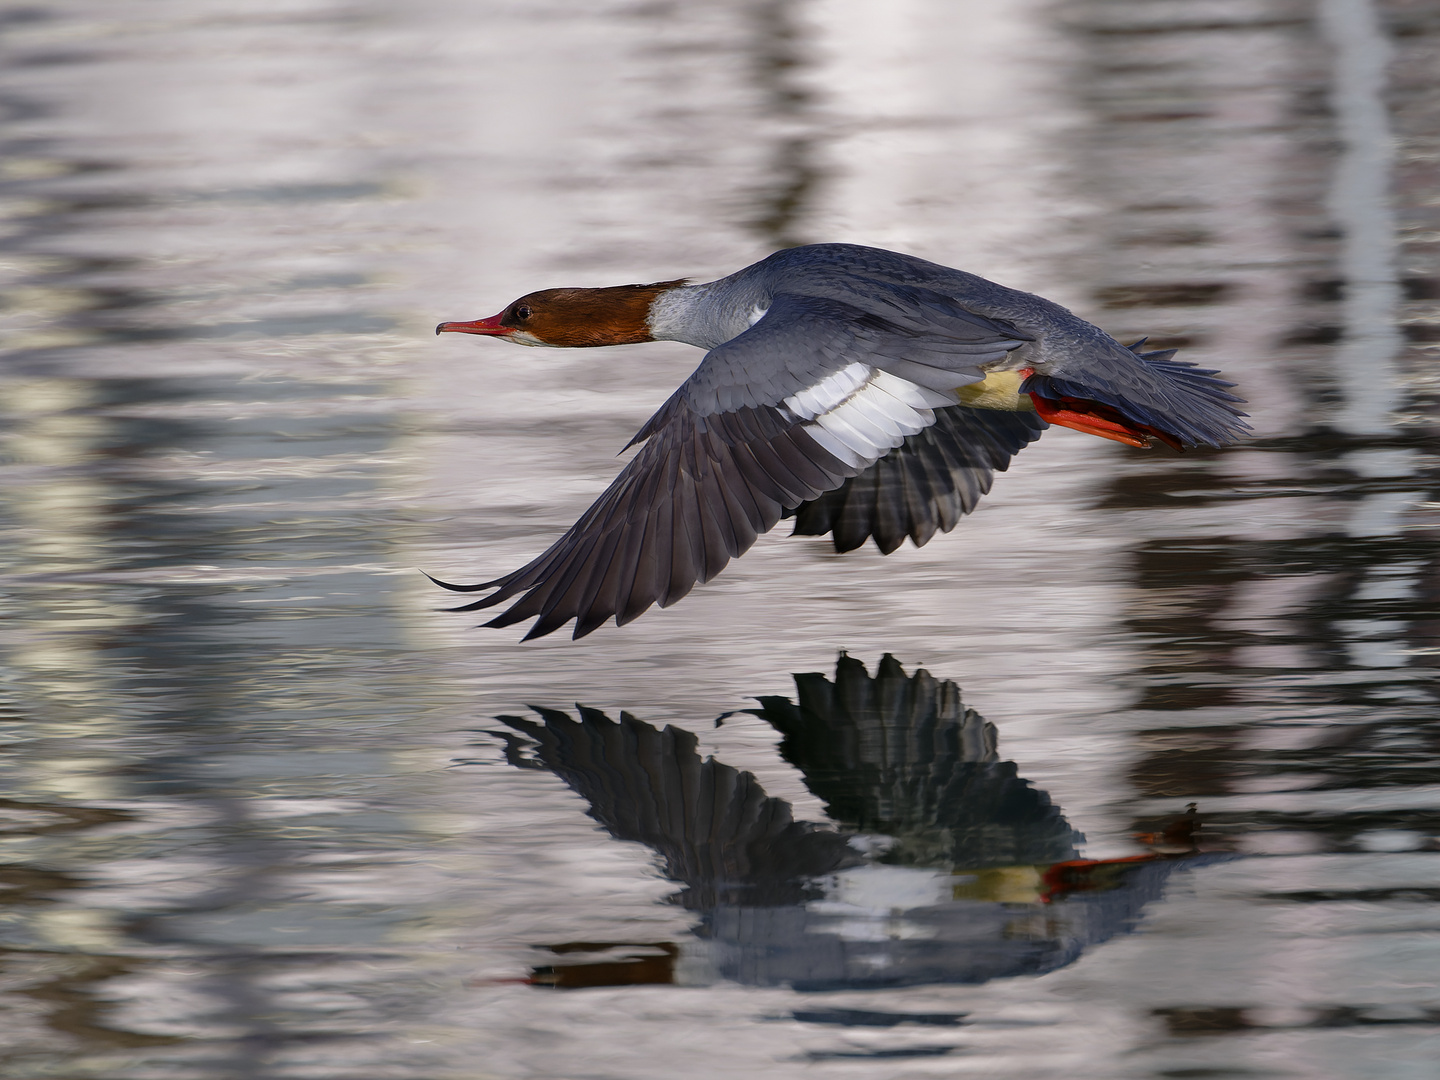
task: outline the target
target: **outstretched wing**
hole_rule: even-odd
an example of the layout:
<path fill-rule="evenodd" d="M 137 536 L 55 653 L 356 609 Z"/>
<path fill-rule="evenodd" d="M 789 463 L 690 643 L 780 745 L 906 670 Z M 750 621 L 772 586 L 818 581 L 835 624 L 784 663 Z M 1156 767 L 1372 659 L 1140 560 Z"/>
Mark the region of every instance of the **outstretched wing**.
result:
<path fill-rule="evenodd" d="M 1013 455 L 1037 438 L 1049 425 L 1034 413 L 1007 412 L 956 406 L 937 411 L 935 424 L 907 438 L 905 442 L 857 476 L 795 509 L 795 535 L 831 535 L 837 553 L 860 547 L 871 536 L 882 553 L 890 554 L 909 536 L 917 547 L 925 544 L 939 531 L 949 532 L 992 486 L 994 471 L 1005 471 Z"/>
<path fill-rule="evenodd" d="M 754 327 L 708 353 L 697 370 L 631 441 L 645 444 L 614 482 L 558 542 L 531 563 L 499 579 L 467 587 L 438 583 L 460 592 L 493 588 L 491 595 L 455 610 L 476 610 L 516 600 L 486 625 L 503 627 L 537 616 L 525 639 L 544 636 L 574 618 L 576 639 L 590 633 L 612 616 L 622 626 L 656 603 L 667 607 L 716 574 L 791 509 L 843 484 L 934 422 L 936 407 L 954 404 L 953 388 L 982 379 L 980 365 L 1002 358 L 1027 339 L 985 318 L 952 316 L 937 329 L 883 317 L 830 298 L 780 295 Z"/>

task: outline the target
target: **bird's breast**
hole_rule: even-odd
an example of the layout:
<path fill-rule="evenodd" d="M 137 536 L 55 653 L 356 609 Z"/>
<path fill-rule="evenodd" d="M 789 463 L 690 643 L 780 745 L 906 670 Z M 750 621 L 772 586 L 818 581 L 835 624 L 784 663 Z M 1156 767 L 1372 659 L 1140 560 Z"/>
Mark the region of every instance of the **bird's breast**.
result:
<path fill-rule="evenodd" d="M 1021 393 L 1019 389 L 1026 376 L 1018 370 L 990 371 L 983 380 L 962 386 L 955 390 L 959 404 L 977 408 L 1014 412 L 1034 412 L 1034 405 L 1029 395 Z"/>

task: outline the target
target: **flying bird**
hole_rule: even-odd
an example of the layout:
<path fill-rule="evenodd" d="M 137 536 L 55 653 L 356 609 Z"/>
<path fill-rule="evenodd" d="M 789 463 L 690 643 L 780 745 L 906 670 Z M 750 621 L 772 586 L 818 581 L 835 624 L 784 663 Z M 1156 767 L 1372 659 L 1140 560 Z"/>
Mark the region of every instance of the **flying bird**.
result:
<path fill-rule="evenodd" d="M 831 535 L 837 551 L 851 550 L 870 538 L 887 554 L 909 537 L 919 547 L 970 511 L 1011 457 L 1053 423 L 1141 448 L 1158 441 L 1176 449 L 1232 443 L 1250 429 L 1218 372 L 1173 359 L 1174 351 L 1141 352 L 1142 341 L 1128 347 L 1052 301 L 908 255 L 845 243 L 787 248 L 720 280 L 544 290 L 526 294 L 489 319 L 439 323 L 435 332 L 484 335 L 524 345 L 572 348 L 671 340 L 707 349 L 699 366 L 626 445 L 642 447 L 595 503 L 543 554 L 512 573 L 475 585 L 436 583 L 455 592 L 495 591 L 454 611 L 470 611 L 515 601 L 485 625 L 504 627 L 535 617 L 525 640 L 550 634 L 572 620 L 577 640 L 611 619 L 624 626 L 653 605 L 669 606 L 715 575 L 784 517 L 794 516 L 797 534 Z"/>

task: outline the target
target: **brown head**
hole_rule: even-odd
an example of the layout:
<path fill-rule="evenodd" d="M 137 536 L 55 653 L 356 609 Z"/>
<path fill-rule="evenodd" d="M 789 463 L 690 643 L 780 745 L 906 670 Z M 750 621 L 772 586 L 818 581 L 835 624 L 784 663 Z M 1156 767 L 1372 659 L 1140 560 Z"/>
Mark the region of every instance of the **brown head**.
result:
<path fill-rule="evenodd" d="M 443 322 L 436 327 L 436 333 L 452 332 L 501 337 L 519 344 L 558 347 L 590 347 L 653 341 L 648 322 L 651 305 L 660 294 L 685 284 L 684 279 L 650 284 L 595 288 L 566 288 L 537 291 L 517 299 L 498 315 L 470 322 Z"/>

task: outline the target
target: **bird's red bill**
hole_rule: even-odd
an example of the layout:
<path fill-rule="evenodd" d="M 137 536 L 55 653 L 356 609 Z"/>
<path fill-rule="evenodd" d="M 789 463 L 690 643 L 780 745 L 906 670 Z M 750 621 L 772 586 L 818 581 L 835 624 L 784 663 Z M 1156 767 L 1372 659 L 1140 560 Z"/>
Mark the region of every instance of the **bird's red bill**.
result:
<path fill-rule="evenodd" d="M 442 322 L 436 328 L 435 333 L 452 332 L 496 336 L 502 336 L 511 333 L 514 328 L 501 325 L 503 312 L 491 317 L 468 322 Z"/>
<path fill-rule="evenodd" d="M 1049 423 L 1141 448 L 1149 448 L 1152 439 L 1157 439 L 1178 451 L 1183 448 L 1172 435 L 1129 421 L 1116 409 L 1099 403 L 1066 397 L 1055 400 L 1032 393 L 1032 400 L 1038 414 Z"/>

